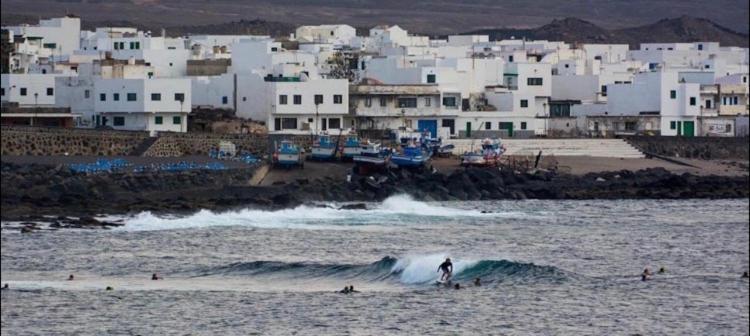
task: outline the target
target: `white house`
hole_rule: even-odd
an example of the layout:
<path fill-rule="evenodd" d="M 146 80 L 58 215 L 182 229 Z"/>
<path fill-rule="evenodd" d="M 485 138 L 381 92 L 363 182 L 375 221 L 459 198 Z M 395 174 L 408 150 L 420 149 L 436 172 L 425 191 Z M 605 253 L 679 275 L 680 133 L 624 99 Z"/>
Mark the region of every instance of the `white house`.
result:
<path fill-rule="evenodd" d="M 38 25 L 5 26 L 1 28 L 11 31 L 13 35 L 20 35 L 29 38 L 40 38 L 44 48 L 49 49 L 53 55 L 62 55 L 71 54 L 80 47 L 80 18 L 72 16 L 67 16 L 60 18 L 55 18 L 39 21 Z"/>
<path fill-rule="evenodd" d="M 183 132 L 187 132 L 187 116 L 191 110 L 191 86 L 190 79 L 186 78 L 128 79 L 115 78 L 113 79 L 97 79 L 94 84 L 94 107 L 96 124 L 110 126 L 116 129 Z"/>
<path fill-rule="evenodd" d="M 45 106 L 54 106 L 57 95 L 55 88 L 55 78 L 59 75 L 51 74 L 2 74 L 1 86 L 0 91 L 3 102 L 9 102 L 16 103 L 20 106 L 32 107 L 36 106 L 40 107 Z"/>

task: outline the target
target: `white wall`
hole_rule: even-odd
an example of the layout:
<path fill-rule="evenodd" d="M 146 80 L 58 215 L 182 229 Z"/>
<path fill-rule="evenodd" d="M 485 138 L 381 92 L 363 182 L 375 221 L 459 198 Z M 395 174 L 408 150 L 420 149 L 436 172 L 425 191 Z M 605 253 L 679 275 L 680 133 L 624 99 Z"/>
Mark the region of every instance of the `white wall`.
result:
<path fill-rule="evenodd" d="M 2 101 L 14 102 L 23 105 L 31 106 L 36 105 L 43 105 L 54 106 L 57 93 L 55 89 L 55 78 L 59 75 L 51 74 L 2 74 L 2 88 L 4 92 L 2 96 Z M 50 95 L 47 89 L 52 89 Z M 25 95 L 22 94 L 25 88 Z"/>

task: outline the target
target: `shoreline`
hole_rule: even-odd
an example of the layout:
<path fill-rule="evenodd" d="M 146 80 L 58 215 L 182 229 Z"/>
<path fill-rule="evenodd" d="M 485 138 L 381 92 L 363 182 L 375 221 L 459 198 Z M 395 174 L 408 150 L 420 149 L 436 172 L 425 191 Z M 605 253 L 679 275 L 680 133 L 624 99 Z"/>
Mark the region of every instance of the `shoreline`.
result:
<path fill-rule="evenodd" d="M 749 175 L 696 175 L 689 173 L 676 174 L 662 167 L 631 170 L 592 172 L 576 175 L 539 169 L 525 172 L 502 170 L 495 168 L 461 168 L 439 161 L 435 162 L 436 174 L 428 170 L 417 172 L 398 170 L 365 176 L 353 176 L 351 182 L 347 182 L 345 172 L 348 165 L 331 163 L 307 165 L 304 170 L 273 170 L 260 186 L 250 185 L 250 180 L 261 165 L 248 165 L 219 171 L 199 170 L 176 172 L 120 172 L 93 174 L 74 173 L 66 167 L 31 163 L 18 164 L 2 160 L 2 221 L 25 222 L 37 221 L 55 223 L 59 227 L 109 227 L 118 224 L 97 221 L 94 217 L 102 215 L 126 215 L 149 211 L 159 214 L 188 214 L 203 210 L 224 212 L 239 209 L 277 210 L 323 202 L 379 202 L 393 195 L 406 194 L 419 201 L 461 201 L 538 199 L 542 200 L 625 199 L 689 199 L 750 198 Z"/>

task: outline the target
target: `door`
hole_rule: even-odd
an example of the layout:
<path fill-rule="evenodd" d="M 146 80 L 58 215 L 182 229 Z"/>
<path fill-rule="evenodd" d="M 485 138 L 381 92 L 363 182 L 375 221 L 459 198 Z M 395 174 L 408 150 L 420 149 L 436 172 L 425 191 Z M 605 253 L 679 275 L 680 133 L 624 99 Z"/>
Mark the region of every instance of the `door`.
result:
<path fill-rule="evenodd" d="M 692 137 L 695 135 L 694 132 L 694 122 L 692 121 L 686 121 L 684 122 L 683 123 L 683 136 L 688 137 Z"/>
<path fill-rule="evenodd" d="M 421 132 L 430 132 L 430 137 L 437 137 L 437 120 L 418 120 L 418 130 Z"/>
<path fill-rule="evenodd" d="M 466 137 L 469 138 L 471 137 L 472 126 L 471 122 L 467 122 L 466 125 Z"/>
<path fill-rule="evenodd" d="M 682 136 L 682 123 L 681 121 L 677 121 L 677 136 Z"/>
<path fill-rule="evenodd" d="M 512 137 L 513 135 L 513 123 L 511 122 L 500 122 L 499 125 L 499 129 L 502 130 L 506 130 L 508 133 L 508 137 Z"/>

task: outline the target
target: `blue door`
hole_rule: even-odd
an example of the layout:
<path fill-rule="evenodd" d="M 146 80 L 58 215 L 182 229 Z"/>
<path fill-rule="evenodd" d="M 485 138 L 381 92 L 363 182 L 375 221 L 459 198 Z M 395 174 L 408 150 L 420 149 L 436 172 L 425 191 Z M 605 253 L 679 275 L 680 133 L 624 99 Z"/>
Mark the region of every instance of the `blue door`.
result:
<path fill-rule="evenodd" d="M 421 132 L 429 131 L 430 133 L 430 137 L 435 138 L 437 137 L 437 120 L 418 120 L 418 130 Z"/>

